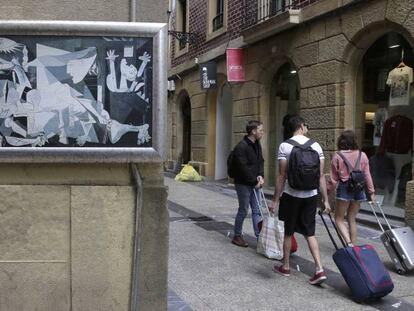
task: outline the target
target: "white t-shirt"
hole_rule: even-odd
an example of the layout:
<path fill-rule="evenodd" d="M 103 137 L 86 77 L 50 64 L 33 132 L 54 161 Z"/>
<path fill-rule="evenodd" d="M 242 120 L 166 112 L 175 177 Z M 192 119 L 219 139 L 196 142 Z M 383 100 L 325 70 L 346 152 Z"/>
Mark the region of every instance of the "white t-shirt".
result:
<path fill-rule="evenodd" d="M 294 189 L 290 187 L 288 182 L 286 179 L 283 191 L 284 192 L 292 196 L 302 198 L 306 198 L 311 197 L 317 195 L 317 189 L 311 190 L 300 190 Z M 288 160 L 291 152 L 294 146 L 288 143 L 284 142 L 279 146 L 278 155 L 278 160 Z M 319 156 L 321 160 L 325 158 L 321 146 L 316 142 L 311 145 L 311 148 L 318 152 Z M 310 139 L 305 136 L 301 135 L 297 135 L 290 138 L 301 144 L 305 143 Z"/>
<path fill-rule="evenodd" d="M 413 69 L 407 66 L 403 66 L 405 67 L 396 68 L 391 71 L 388 76 L 387 83 L 390 87 L 390 92 L 389 105 L 392 106 L 405 105 L 409 105 L 410 93 L 410 85 L 413 81 Z"/>

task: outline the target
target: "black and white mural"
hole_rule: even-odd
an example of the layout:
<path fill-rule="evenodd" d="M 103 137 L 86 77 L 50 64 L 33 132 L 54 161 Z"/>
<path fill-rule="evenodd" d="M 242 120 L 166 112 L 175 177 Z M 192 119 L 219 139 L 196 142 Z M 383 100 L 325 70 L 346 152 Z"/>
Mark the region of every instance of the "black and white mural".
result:
<path fill-rule="evenodd" d="M 152 38 L 95 37 L 37 36 L 0 36 L 0 132 L 1 146 L 72 147 L 152 147 Z"/>

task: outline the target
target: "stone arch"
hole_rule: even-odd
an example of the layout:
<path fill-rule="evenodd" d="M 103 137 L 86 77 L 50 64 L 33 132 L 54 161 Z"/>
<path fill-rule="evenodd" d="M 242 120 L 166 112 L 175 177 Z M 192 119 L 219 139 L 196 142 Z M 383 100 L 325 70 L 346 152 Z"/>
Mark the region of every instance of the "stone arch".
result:
<path fill-rule="evenodd" d="M 362 85 L 361 77 L 362 61 L 369 48 L 380 38 L 390 33 L 397 33 L 403 37 L 413 49 L 414 45 L 414 38 L 412 34 L 414 29 L 407 28 L 402 25 L 386 20 L 384 21 L 376 22 L 362 29 L 357 33 L 355 35 L 345 49 L 343 54 L 343 58 L 347 65 L 343 65 L 342 77 L 347 85 L 345 95 L 345 104 L 347 113 L 346 113 L 342 126 L 346 128 L 352 128 L 358 131 L 358 124 L 357 119 L 360 114 L 357 107 L 362 94 L 362 88 L 359 86 Z M 395 202 L 395 197 L 388 200 L 384 199 L 385 204 L 390 204 L 390 206 L 394 206 Z M 407 186 L 406 193 L 411 192 L 413 183 L 412 181 L 408 184 L 412 187 Z M 405 204 L 406 211 L 411 208 L 408 200 Z"/>
<path fill-rule="evenodd" d="M 276 90 L 275 83 L 278 75 L 280 75 L 283 67 L 289 64 L 291 68 L 297 71 L 296 76 L 300 73 L 292 59 L 284 55 L 282 56 L 277 56 L 262 64 L 261 71 L 259 75 L 259 82 L 264 91 L 260 95 L 260 117 L 268 134 L 263 137 L 262 146 L 267 146 L 264 148 L 265 166 L 265 175 L 268 176 L 267 181 L 268 183 L 274 185 L 277 168 L 276 154 L 278 145 L 283 141 L 279 136 L 281 135 L 282 121 L 283 117 L 288 111 L 288 106 L 284 107 L 286 111 L 279 106 L 285 101 L 276 102 Z M 299 77 L 297 76 L 297 89 L 300 94 L 300 84 Z M 297 96 L 299 100 L 297 110 L 295 113 L 300 111 L 300 96 Z"/>

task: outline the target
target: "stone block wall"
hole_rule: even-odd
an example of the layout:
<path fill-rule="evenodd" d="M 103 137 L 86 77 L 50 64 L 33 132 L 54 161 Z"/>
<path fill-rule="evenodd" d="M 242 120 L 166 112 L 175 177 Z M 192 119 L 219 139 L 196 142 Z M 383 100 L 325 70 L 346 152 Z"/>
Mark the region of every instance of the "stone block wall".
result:
<path fill-rule="evenodd" d="M 0 164 L 1 175 L 0 182 L 0 237 L 0 305 L 2 310 L 130 310 L 133 275 L 137 274 L 139 282 L 137 291 L 140 310 L 166 310 L 167 281 L 168 215 L 166 208 L 166 189 L 163 185 L 162 165 L 138 165 L 144 184 L 141 210 L 137 211 L 137 194 L 128 165 L 34 165 Z M 138 257 L 138 271 L 133 271 L 134 250 L 136 236 L 140 241 L 140 251 Z"/>

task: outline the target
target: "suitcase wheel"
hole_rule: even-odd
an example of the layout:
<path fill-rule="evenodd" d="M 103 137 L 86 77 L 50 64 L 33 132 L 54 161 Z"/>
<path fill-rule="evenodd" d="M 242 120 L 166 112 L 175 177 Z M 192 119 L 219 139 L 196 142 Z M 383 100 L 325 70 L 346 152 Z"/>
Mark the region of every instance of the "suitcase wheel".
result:
<path fill-rule="evenodd" d="M 402 275 L 406 272 L 404 270 L 400 269 L 398 269 L 397 272 L 399 275 Z"/>

